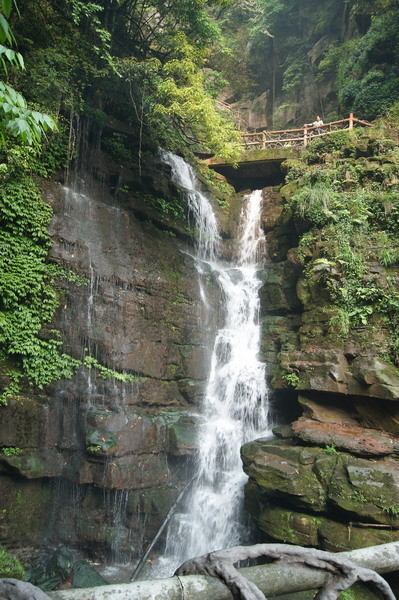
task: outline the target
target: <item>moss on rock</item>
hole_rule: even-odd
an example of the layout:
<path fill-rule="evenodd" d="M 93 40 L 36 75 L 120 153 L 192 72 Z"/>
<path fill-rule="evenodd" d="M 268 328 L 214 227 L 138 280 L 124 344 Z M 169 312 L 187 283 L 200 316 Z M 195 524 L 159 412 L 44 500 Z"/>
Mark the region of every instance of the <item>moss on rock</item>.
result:
<path fill-rule="evenodd" d="M 0 546 L 0 578 L 5 578 L 24 579 L 25 570 L 23 566 L 18 557 L 13 554 L 5 549 L 4 547 Z"/>

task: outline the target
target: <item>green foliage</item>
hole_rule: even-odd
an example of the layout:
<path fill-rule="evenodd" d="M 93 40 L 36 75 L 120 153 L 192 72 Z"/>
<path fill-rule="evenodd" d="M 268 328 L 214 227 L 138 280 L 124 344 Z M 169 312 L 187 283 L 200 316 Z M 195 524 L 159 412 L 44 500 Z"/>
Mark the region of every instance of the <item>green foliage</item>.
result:
<path fill-rule="evenodd" d="M 5 131 L 22 142 L 31 145 L 35 142 L 39 142 L 44 133 L 55 130 L 56 126 L 54 121 L 50 116 L 28 108 L 25 98 L 8 85 L 0 81 L 0 133 Z"/>
<path fill-rule="evenodd" d="M 398 263 L 399 261 L 399 248 L 382 248 L 380 253 L 379 260 L 380 264 L 386 267 L 388 267 Z"/>
<path fill-rule="evenodd" d="M 15 51 L 0 44 L 0 62 L 5 73 L 8 71 L 7 66 L 5 59 L 15 67 L 24 68 L 24 61 L 22 55 L 18 52 Z"/>
<path fill-rule="evenodd" d="M 326 445 L 324 448 L 324 452 L 331 455 L 337 455 L 339 454 L 335 446 L 333 445 Z"/>
<path fill-rule="evenodd" d="M 6 456 L 15 456 L 19 455 L 22 451 L 22 449 L 17 447 L 4 447 L 1 449 L 1 453 Z"/>
<path fill-rule="evenodd" d="M 356 112 L 364 118 L 373 119 L 382 114 L 397 100 L 399 89 L 399 71 L 396 58 L 399 48 L 399 35 L 398 31 L 399 17 L 396 6 L 376 8 L 371 20 L 371 24 L 368 30 L 364 35 L 349 42 L 342 50 L 338 60 L 338 83 L 340 100 L 344 110 Z"/>
<path fill-rule="evenodd" d="M 89 369 L 95 369 L 99 377 L 103 379 L 110 379 L 119 381 L 124 382 L 135 382 L 144 380 L 145 378 L 139 376 L 126 373 L 122 373 L 106 367 L 103 365 L 92 356 L 86 356 L 83 361 L 83 365 Z"/>
<path fill-rule="evenodd" d="M 143 198 L 146 204 L 152 208 L 158 213 L 166 217 L 172 217 L 179 220 L 186 220 L 186 215 L 184 207 L 180 202 L 179 198 L 171 198 L 167 200 L 163 198 L 152 196 L 148 194 L 144 194 Z"/>
<path fill-rule="evenodd" d="M 56 123 L 50 116 L 28 108 L 25 98 L 12 87 L 4 82 L 0 80 L 0 139 L 4 137 L 6 132 L 24 143 L 31 145 L 40 141 L 45 132 L 56 130 Z M 3 45 L 5 42 L 14 43 L 14 37 L 7 19 L 11 15 L 12 3 L 8 0 L 2 0 L 0 7 L 0 62 L 7 76 L 7 71 L 6 58 L 13 67 L 24 69 L 24 62 L 21 54 Z"/>
<path fill-rule="evenodd" d="M 20 381 L 22 377 L 22 372 L 18 371 L 14 369 L 8 369 L 7 374 L 9 381 L 8 385 L 5 388 L 0 395 L 0 406 L 4 406 L 8 404 L 9 400 L 14 399 L 18 399 L 21 390 L 20 385 Z M 2 352 L 2 357 L 8 357 L 6 353 Z"/>
<path fill-rule="evenodd" d="M 166 5 L 162 0 L 120 1 L 120 9 L 110 0 L 99 3 L 87 3 L 76 0 L 69 0 L 64 10 L 45 0 L 42 8 L 51 24 L 51 33 L 57 43 L 50 47 L 38 34 L 41 24 L 41 17 L 34 2 L 28 0 L 18 29 L 25 38 L 34 36 L 34 46 L 26 55 L 27 72 L 18 77 L 18 82 L 23 91 L 37 103 L 55 112 L 68 110 L 93 116 L 100 108 L 104 116 L 110 115 L 133 125 L 138 132 L 137 152 L 141 161 L 142 140 L 148 136 L 165 147 L 180 149 L 192 143 L 193 137 L 230 162 L 235 162 L 240 154 L 239 137 L 233 124 L 216 110 L 213 98 L 224 81 L 220 72 L 203 70 L 210 43 L 218 45 L 219 31 L 215 21 L 209 13 L 208 7 L 224 5 L 224 0 L 173 0 Z M 104 137 L 103 149 L 119 162 L 133 162 L 132 148 L 126 147 L 123 133 Z M 31 23 L 32 18 L 36 24 L 33 35 Z"/>
<path fill-rule="evenodd" d="M 1 0 L 0 5 L 0 62 L 5 73 L 7 74 L 7 61 L 18 68 L 24 68 L 24 62 L 21 54 L 3 45 L 6 43 L 13 45 L 15 41 L 14 35 L 8 21 L 12 11 L 13 4 L 13 0 Z"/>
<path fill-rule="evenodd" d="M 86 449 L 88 453 L 90 453 L 94 454 L 98 453 L 102 451 L 102 447 L 99 445 L 90 445 L 89 447 L 88 445 Z"/>
<path fill-rule="evenodd" d="M 327 154 L 335 153 L 343 150 L 351 141 L 351 133 L 348 131 L 336 131 L 327 136 L 314 138 L 306 149 L 306 160 L 311 164 L 321 163 Z"/>
<path fill-rule="evenodd" d="M 305 174 L 307 169 L 305 164 L 302 160 L 287 159 L 282 165 L 282 167 L 286 173 L 286 183 L 293 181 L 300 178 Z"/>
<path fill-rule="evenodd" d="M 306 54 L 307 50 L 304 44 L 298 38 L 287 38 L 287 44 L 291 47 L 291 51 L 286 60 L 285 68 L 282 75 L 283 81 L 282 90 L 286 92 L 294 92 L 301 88 L 303 84 L 304 78 L 310 72 L 310 66 L 308 58 Z"/>
<path fill-rule="evenodd" d="M 335 217 L 331 210 L 331 202 L 334 196 L 334 192 L 322 185 L 316 185 L 314 186 L 307 186 L 301 189 L 298 193 L 294 195 L 291 201 L 291 205 L 294 210 L 301 218 L 305 218 L 315 224 L 319 225 L 323 225 Z"/>
<path fill-rule="evenodd" d="M 397 505 L 390 505 L 388 506 L 384 506 L 381 508 L 391 516 L 399 517 L 399 506 Z"/>
<path fill-rule="evenodd" d="M 217 196 L 221 194 L 226 197 L 216 198 L 221 208 L 227 208 L 227 199 L 231 197 L 233 187 L 229 184 L 222 178 L 212 169 L 206 166 L 202 162 L 198 161 L 197 165 L 196 165 L 207 185 L 214 193 Z"/>
<path fill-rule="evenodd" d="M 399 364 L 399 324 L 397 316 L 399 305 L 395 266 L 399 259 L 399 250 L 397 239 L 399 232 L 399 196 L 395 173 L 399 162 L 397 141 L 387 138 L 387 130 L 382 126 L 380 130 L 367 130 L 350 136 L 334 134 L 314 141 L 317 151 L 309 147 L 305 156 L 308 162 L 299 167 L 295 161 L 287 162 L 288 178 L 297 184 L 297 191 L 287 199 L 287 218 L 301 219 L 301 234 L 299 242 L 298 258 L 303 264 L 306 284 L 323 303 L 323 307 L 330 311 L 327 334 L 344 340 L 356 328 L 370 327 L 374 323 L 387 322 L 390 338 L 390 357 L 395 364 Z M 386 271 L 373 267 L 377 262 L 386 267 Z"/>
<path fill-rule="evenodd" d="M 18 558 L 13 554 L 6 550 L 4 547 L 0 546 L 0 578 L 13 578 L 23 580 L 25 574 L 25 570 L 22 564 Z"/>
<path fill-rule="evenodd" d="M 47 151 L 45 164 L 40 163 L 40 147 L 30 148 L 9 142 L 0 157 L 0 221 L 1 225 L 0 240 L 0 346 L 3 359 L 11 365 L 5 372 L 9 382 L 0 397 L 0 403 L 4 404 L 12 397 L 18 397 L 24 383 L 34 384 L 40 388 L 61 377 L 70 377 L 78 365 L 78 361 L 61 352 L 61 343 L 56 332 L 48 331 L 43 335 L 44 326 L 51 321 L 59 303 L 58 293 L 54 285 L 55 280 L 61 278 L 77 279 L 63 268 L 48 263 L 47 256 L 50 245 L 47 229 L 52 213 L 50 206 L 43 202 L 40 191 L 32 177 L 34 171 L 49 173 L 49 163 L 57 164 L 57 158 L 50 159 Z"/>
<path fill-rule="evenodd" d="M 133 159 L 132 154 L 127 142 L 127 137 L 120 133 L 113 132 L 110 137 L 103 137 L 101 141 L 102 148 L 108 153 L 115 162 L 119 163 L 131 163 Z"/>
<path fill-rule="evenodd" d="M 299 382 L 299 376 L 295 373 L 286 373 L 282 375 L 282 379 L 287 383 L 289 387 L 295 388 L 298 386 Z"/>
<path fill-rule="evenodd" d="M 169 117 L 175 126 L 182 131 L 185 125 L 196 139 L 203 140 L 212 152 L 230 162 L 237 162 L 242 152 L 240 145 L 240 134 L 235 130 L 234 125 L 221 114 L 216 111 L 211 96 L 207 93 L 203 74 L 198 68 L 199 56 L 194 46 L 190 44 L 185 36 L 180 33 L 173 38 L 173 45 L 179 49 L 179 58 L 170 60 L 159 68 L 158 74 L 160 78 L 156 87 L 155 103 L 151 115 L 154 122 L 160 117 Z"/>
<path fill-rule="evenodd" d="M 350 317 L 347 311 L 343 308 L 337 307 L 335 315 L 329 319 L 328 324 L 329 330 L 329 334 L 337 338 L 346 338 L 350 330 Z"/>

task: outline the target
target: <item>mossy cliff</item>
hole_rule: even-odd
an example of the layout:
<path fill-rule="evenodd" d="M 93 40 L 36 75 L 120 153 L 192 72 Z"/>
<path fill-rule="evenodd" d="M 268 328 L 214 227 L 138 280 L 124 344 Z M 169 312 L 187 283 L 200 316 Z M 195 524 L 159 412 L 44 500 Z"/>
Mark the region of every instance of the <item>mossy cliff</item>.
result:
<path fill-rule="evenodd" d="M 278 190 L 266 189 L 263 222 L 267 233 L 270 263 L 265 272 L 265 283 L 262 290 L 263 330 L 262 354 L 268 365 L 268 376 L 279 414 L 292 410 L 292 418 L 299 417 L 288 425 L 274 429 L 277 439 L 259 441 L 245 445 L 242 450 L 245 471 L 249 476 L 246 504 L 257 517 L 261 529 L 275 539 L 334 550 L 355 548 L 399 539 L 399 406 L 398 307 L 399 250 L 398 245 L 399 183 L 398 176 L 399 154 L 398 138 L 392 113 L 390 127 L 378 121 L 373 128 L 337 133 L 312 141 L 301 160 L 288 160 L 285 164 L 287 183 Z"/>
<path fill-rule="evenodd" d="M 58 335 L 64 353 L 73 360 L 74 375 L 57 382 L 40 381 L 40 389 L 21 372 L 19 393 L 10 388 L 6 405 L 1 405 L 0 487 L 1 541 L 12 549 L 60 542 L 80 548 L 91 556 L 140 555 L 154 536 L 186 480 L 195 446 L 196 418 L 191 415 L 200 400 L 208 366 L 204 348 L 209 342 L 209 331 L 200 325 L 201 304 L 193 255 L 194 232 L 188 218 L 187 205 L 177 185 L 172 182 L 170 168 L 161 161 L 156 149 L 148 144 L 140 166 L 133 162 L 127 151 L 137 142 L 134 133 L 117 136 L 119 154 L 101 139 L 101 149 L 87 146 L 83 162 L 67 174 L 61 170 L 54 179 L 35 178 L 46 202 L 38 200 L 52 216 L 49 230 L 52 244 L 45 262 L 59 269 L 56 281 L 52 322 L 38 332 L 38 343 Z M 19 353 L 1 361 L 3 390 L 10 382 L 9 372 L 19 365 Z M 218 302 L 212 281 L 204 283 L 213 302 Z M 222 191 L 215 190 L 215 197 L 226 204 Z M 77 141 L 84 131 L 76 129 Z M 26 339 L 22 330 L 19 346 Z M 75 277 L 60 277 L 66 271 Z M 108 129 L 106 140 L 113 136 Z"/>

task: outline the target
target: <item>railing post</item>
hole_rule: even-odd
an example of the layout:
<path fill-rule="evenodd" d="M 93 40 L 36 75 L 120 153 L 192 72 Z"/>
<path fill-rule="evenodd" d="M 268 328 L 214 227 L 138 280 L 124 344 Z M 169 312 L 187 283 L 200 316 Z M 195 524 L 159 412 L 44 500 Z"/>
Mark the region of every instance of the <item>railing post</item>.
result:
<path fill-rule="evenodd" d="M 262 149 L 266 149 L 266 134 L 263 130 L 262 135 Z"/>
<path fill-rule="evenodd" d="M 354 122 L 353 118 L 353 113 L 350 113 L 349 118 L 349 128 L 350 130 L 353 129 Z"/>
<path fill-rule="evenodd" d="M 308 140 L 307 130 L 307 126 L 305 124 L 304 128 L 304 131 L 303 144 L 306 148 Z"/>

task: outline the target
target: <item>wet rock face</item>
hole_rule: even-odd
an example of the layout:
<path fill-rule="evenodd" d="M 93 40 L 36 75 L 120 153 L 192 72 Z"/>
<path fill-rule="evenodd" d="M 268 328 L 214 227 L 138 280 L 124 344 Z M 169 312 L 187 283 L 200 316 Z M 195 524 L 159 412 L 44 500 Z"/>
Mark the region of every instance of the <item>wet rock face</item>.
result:
<path fill-rule="evenodd" d="M 337 309 L 332 305 L 322 280 L 317 274 L 305 276 L 298 259 L 295 237 L 297 223 L 287 221 L 276 193 L 265 189 L 264 229 L 267 233 L 270 262 L 263 277 L 265 283 L 261 291 L 261 311 L 263 322 L 262 354 L 267 365 L 267 373 L 277 406 L 287 406 L 287 397 L 297 403 L 300 415 L 274 430 L 278 439 L 254 441 L 242 447 L 243 468 L 250 478 L 245 491 L 247 508 L 258 520 L 260 528 L 274 539 L 336 551 L 399 540 L 399 425 L 399 370 L 383 358 L 389 347 L 386 325 L 376 317 L 368 325 L 352 329 L 346 337 L 335 334 L 331 324 L 337 321 Z M 382 278 L 384 268 L 378 267 Z"/>
<path fill-rule="evenodd" d="M 77 358 L 91 357 L 109 369 L 135 376 L 128 381 L 118 380 L 108 372 L 82 366 L 71 380 L 56 383 L 40 395 L 31 395 L 3 410 L 0 434 L 2 445 L 20 448 L 18 453 L 1 457 L 0 479 L 8 491 L 0 500 L 0 539 L 21 545 L 38 543 L 48 534 L 53 539 L 108 553 L 118 548 L 134 554 L 155 534 L 185 480 L 195 446 L 196 419 L 191 416 L 200 400 L 207 369 L 204 347 L 208 342 L 208 333 L 201 325 L 201 305 L 192 247 L 187 246 L 187 224 L 184 215 L 179 222 L 157 212 L 137 195 L 110 196 L 107 188 L 92 180 L 81 195 L 54 182 L 46 182 L 44 189 L 46 200 L 55 208 L 51 231 L 54 242 L 50 255 L 56 262 L 86 278 L 84 285 L 60 282 L 62 301 L 54 326 L 60 330 L 65 350 Z M 34 528 L 18 529 L 19 512 L 9 511 L 9 504 L 16 496 L 26 508 L 30 497 L 40 496 L 44 488 L 42 524 L 36 519 Z M 178 195 L 164 172 L 154 167 L 152 179 L 143 177 L 150 193 L 165 199 Z M 45 515 L 47 510 L 53 515 L 50 535 Z M 93 484 L 102 492 L 97 494 L 92 489 Z"/>

